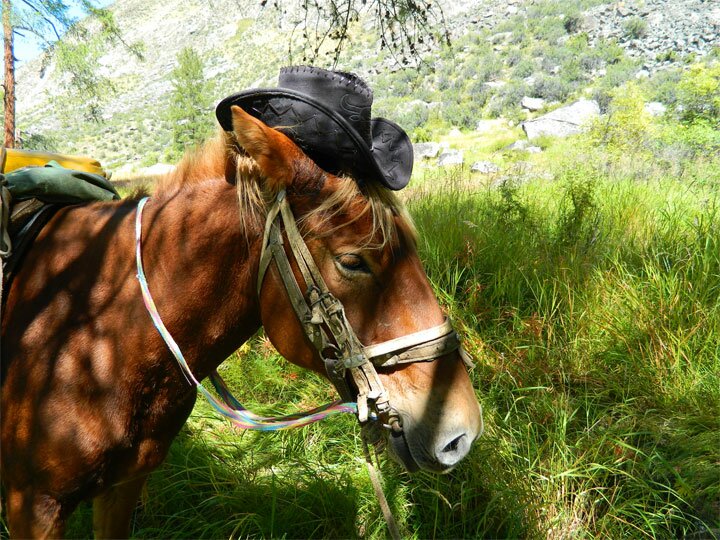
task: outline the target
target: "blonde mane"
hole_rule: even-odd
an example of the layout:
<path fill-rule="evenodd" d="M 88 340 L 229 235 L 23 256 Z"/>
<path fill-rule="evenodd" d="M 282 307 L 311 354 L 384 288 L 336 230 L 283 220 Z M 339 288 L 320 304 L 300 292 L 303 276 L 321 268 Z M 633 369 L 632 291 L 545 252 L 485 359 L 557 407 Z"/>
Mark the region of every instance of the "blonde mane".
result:
<path fill-rule="evenodd" d="M 221 130 L 217 135 L 201 146 L 187 152 L 174 171 L 159 180 L 154 192 L 155 196 L 163 197 L 189 186 L 214 178 L 227 178 L 235 182 L 240 210 L 240 224 L 242 229 L 249 232 L 251 227 L 264 219 L 277 194 L 268 189 L 262 173 L 254 160 L 239 147 L 233 134 Z M 350 206 L 355 207 L 352 219 L 342 225 L 350 224 L 370 212 L 373 226 L 368 238 L 380 239 L 380 247 L 392 241 L 396 235 L 412 245 L 416 243 L 416 231 L 411 218 L 404 205 L 394 192 L 375 183 L 366 183 L 361 187 L 357 182 L 348 178 L 298 222 L 300 226 L 316 217 L 328 220 L 345 212 L 350 213 Z M 322 234 L 330 234 L 337 229 L 332 229 Z"/>

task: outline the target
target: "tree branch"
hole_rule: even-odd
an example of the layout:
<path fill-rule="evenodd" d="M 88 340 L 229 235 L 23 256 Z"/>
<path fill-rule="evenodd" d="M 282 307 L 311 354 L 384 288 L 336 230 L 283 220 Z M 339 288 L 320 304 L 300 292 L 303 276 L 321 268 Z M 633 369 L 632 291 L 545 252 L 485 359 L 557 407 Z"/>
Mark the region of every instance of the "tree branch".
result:
<path fill-rule="evenodd" d="M 36 6 L 27 0 L 21 0 L 21 2 L 28 6 L 34 11 L 48 24 L 49 24 L 55 34 L 57 39 L 62 38 L 56 27 L 53 21 Z"/>

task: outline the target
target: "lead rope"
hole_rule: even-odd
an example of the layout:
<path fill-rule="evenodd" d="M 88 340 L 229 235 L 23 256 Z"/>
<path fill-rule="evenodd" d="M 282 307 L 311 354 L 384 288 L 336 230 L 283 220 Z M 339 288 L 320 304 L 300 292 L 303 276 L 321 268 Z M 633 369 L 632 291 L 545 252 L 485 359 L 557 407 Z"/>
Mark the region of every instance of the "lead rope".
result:
<path fill-rule="evenodd" d="M 376 497 L 377 498 L 389 531 L 393 540 L 399 540 L 402 538 L 396 521 L 390 508 L 383 489 L 380 470 L 373 463 L 368 444 L 363 436 L 363 447 L 367 468 Z"/>
<path fill-rule="evenodd" d="M 357 412 L 356 403 L 344 403 L 337 401 L 305 412 L 275 417 L 265 417 L 257 415 L 243 407 L 231 393 L 224 381 L 216 371 L 210 375 L 211 382 L 221 397 L 221 401 L 208 391 L 192 372 L 178 345 L 162 321 L 149 289 L 142 262 L 142 213 L 148 197 L 139 200 L 136 216 L 136 255 L 137 277 L 142 293 L 143 300 L 154 325 L 176 360 L 186 380 L 202 394 L 216 411 L 230 420 L 232 424 L 241 429 L 272 431 L 304 426 L 318 421 L 335 414 Z"/>
<path fill-rule="evenodd" d="M 194 376 L 179 347 L 162 321 L 149 289 L 142 262 L 142 212 L 149 198 L 145 197 L 139 201 L 136 216 L 135 228 L 136 238 L 136 255 L 137 277 L 142 293 L 143 301 L 155 327 L 177 361 L 187 381 L 198 389 L 212 406 L 216 410 L 238 428 L 254 430 L 271 431 L 300 427 L 323 419 L 331 415 L 341 413 L 350 413 L 357 414 L 357 405 L 353 403 L 343 403 L 339 401 L 301 413 L 277 417 L 263 417 L 255 414 L 245 408 L 232 394 L 224 381 L 216 371 L 209 376 L 215 389 L 222 398 L 222 402 L 215 398 Z M 362 440 L 366 463 L 373 488 L 393 540 L 400 540 L 401 537 L 397 523 L 391 511 L 383 490 L 379 471 L 373 463 L 366 438 L 363 435 Z"/>

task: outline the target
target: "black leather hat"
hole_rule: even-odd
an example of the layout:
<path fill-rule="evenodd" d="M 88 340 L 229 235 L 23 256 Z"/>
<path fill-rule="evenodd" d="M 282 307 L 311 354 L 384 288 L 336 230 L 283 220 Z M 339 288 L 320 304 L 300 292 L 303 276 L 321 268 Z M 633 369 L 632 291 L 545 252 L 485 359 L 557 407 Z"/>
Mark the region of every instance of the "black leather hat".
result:
<path fill-rule="evenodd" d="M 294 66 L 280 69 L 278 88 L 246 90 L 223 99 L 216 108 L 216 116 L 224 130 L 232 131 L 231 105 L 237 105 L 270 126 L 281 130 L 324 170 L 334 174 L 349 174 L 358 182 L 374 180 L 393 190 L 400 190 L 409 183 L 413 164 L 412 144 L 403 129 L 395 123 L 383 118 L 371 118 L 372 90 L 359 77 L 350 73 L 331 71 L 309 66 Z"/>

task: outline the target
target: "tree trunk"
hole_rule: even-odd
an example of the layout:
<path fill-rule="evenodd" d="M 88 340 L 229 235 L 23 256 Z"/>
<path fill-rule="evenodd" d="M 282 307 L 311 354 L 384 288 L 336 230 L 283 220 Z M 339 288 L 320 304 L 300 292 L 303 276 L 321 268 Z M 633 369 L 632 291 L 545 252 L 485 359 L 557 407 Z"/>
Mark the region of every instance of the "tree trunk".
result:
<path fill-rule="evenodd" d="M 13 148 L 15 145 L 15 73 L 13 37 L 13 31 L 10 18 L 10 0 L 2 0 L 4 40 L 4 144 L 6 148 Z"/>

